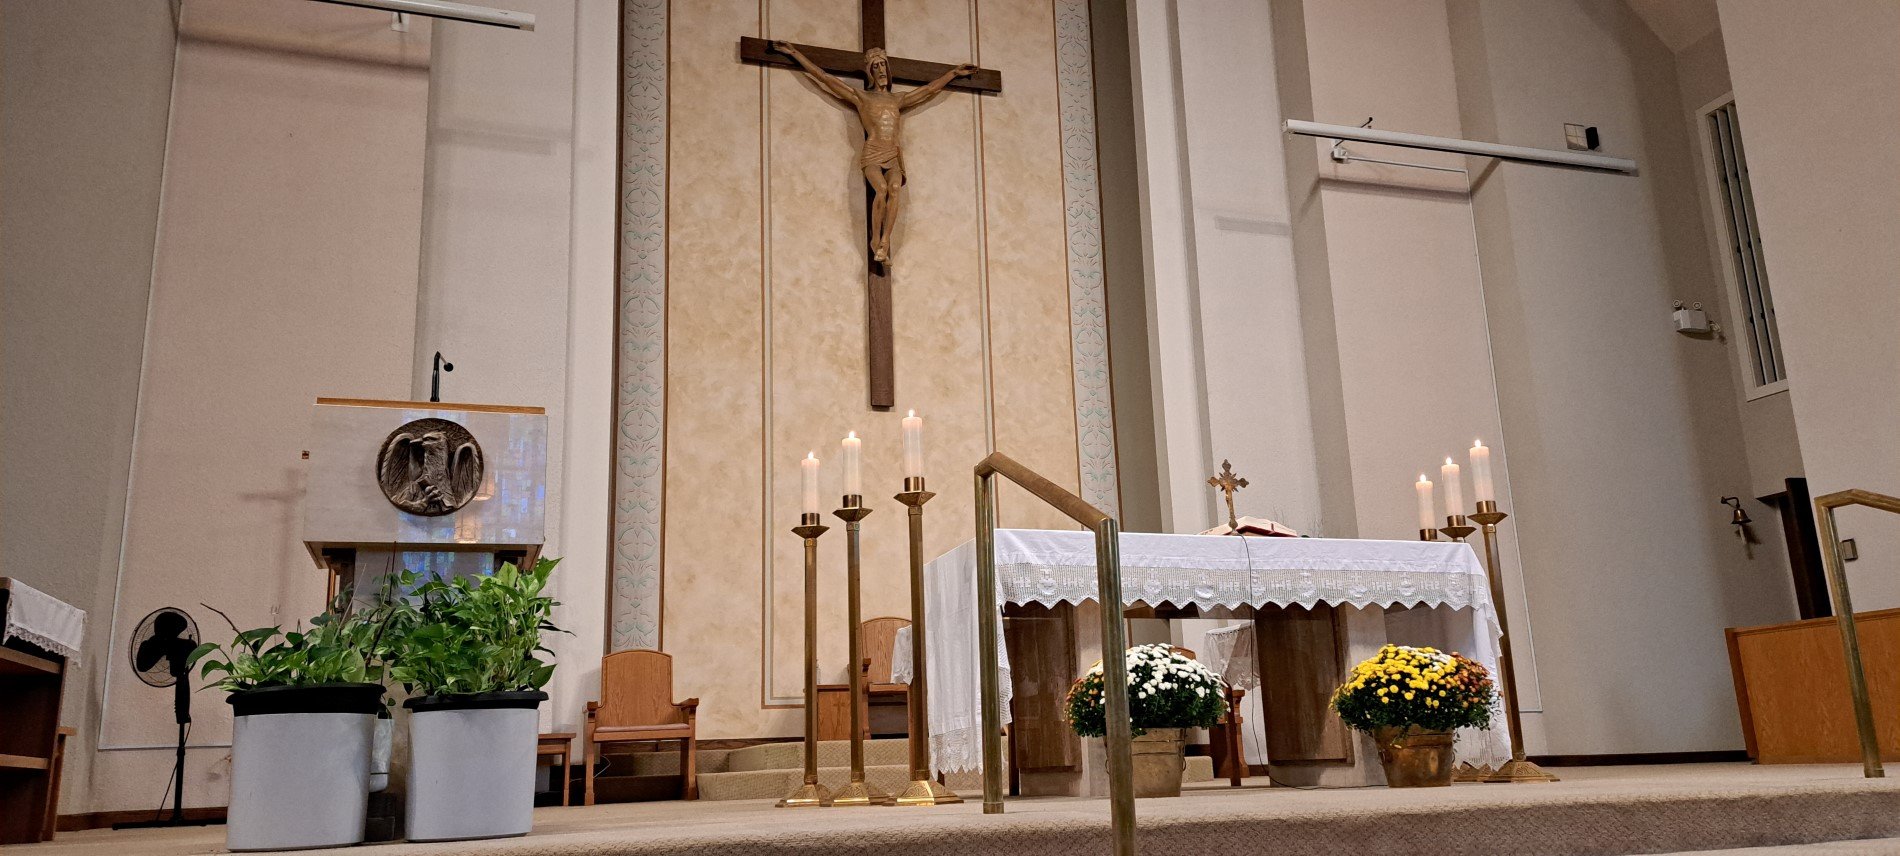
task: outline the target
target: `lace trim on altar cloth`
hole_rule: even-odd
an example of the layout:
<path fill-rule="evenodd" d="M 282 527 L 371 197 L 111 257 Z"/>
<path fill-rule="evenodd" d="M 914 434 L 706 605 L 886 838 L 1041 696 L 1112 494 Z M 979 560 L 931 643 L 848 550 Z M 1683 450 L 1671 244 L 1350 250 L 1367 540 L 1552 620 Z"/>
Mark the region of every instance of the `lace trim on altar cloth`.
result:
<path fill-rule="evenodd" d="M 1265 602 L 1324 602 L 1358 607 L 1443 606 L 1457 609 L 1490 602 L 1484 579 L 1459 571 L 1447 571 L 1442 565 L 1396 561 L 1317 562 L 1313 565 L 1340 565 L 1335 567 L 1259 570 L 1249 568 L 1193 570 L 1122 565 L 1123 599 L 1128 602 L 1234 608 Z M 1051 608 L 1062 603 L 1077 604 L 1096 598 L 1096 568 L 1094 564 L 1054 565 L 1018 561 L 1006 563 L 998 560 L 999 601 L 1010 603 L 1037 603 Z"/>
<path fill-rule="evenodd" d="M 72 667 L 76 668 L 80 666 L 79 652 L 77 648 L 70 646 L 50 637 L 27 628 L 8 625 L 0 635 L 0 643 L 16 638 L 21 639 L 42 649 L 66 657 Z"/>

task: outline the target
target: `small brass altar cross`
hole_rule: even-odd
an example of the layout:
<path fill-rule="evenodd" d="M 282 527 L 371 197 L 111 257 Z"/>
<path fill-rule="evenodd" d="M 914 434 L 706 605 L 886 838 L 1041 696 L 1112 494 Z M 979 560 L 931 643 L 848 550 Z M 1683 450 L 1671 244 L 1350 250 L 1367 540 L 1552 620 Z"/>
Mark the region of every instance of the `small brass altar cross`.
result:
<path fill-rule="evenodd" d="M 1238 520 L 1235 512 L 1234 495 L 1236 491 L 1249 486 L 1248 480 L 1235 475 L 1228 460 L 1224 459 L 1219 474 L 1208 479 L 1207 484 L 1223 492 L 1229 515 L 1229 528 L 1238 530 Z"/>

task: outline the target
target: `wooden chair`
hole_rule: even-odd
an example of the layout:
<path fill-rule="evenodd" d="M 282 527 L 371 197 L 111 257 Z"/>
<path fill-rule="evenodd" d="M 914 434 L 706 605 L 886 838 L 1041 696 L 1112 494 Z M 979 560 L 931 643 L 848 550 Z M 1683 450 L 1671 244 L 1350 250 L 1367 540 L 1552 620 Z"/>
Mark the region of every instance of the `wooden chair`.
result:
<path fill-rule="evenodd" d="M 1218 773 L 1225 768 L 1232 787 L 1240 787 L 1249 770 L 1245 760 L 1240 717 L 1238 708 L 1246 691 L 1228 686 L 1226 692 L 1227 712 L 1223 722 L 1209 729 L 1210 751 L 1214 758 Z M 1171 645 L 1172 651 L 1191 659 L 1198 659 L 1193 650 Z"/>
<path fill-rule="evenodd" d="M 698 798 L 696 755 L 696 710 L 700 699 L 692 698 L 678 702 L 672 701 L 672 655 L 650 650 L 629 650 L 603 656 L 601 671 L 601 700 L 587 703 L 584 748 L 584 805 L 595 805 L 595 776 L 598 756 L 603 743 L 679 740 L 684 800 L 694 800 Z"/>
<path fill-rule="evenodd" d="M 892 648 L 898 631 L 911 625 L 910 620 L 894 617 L 880 617 L 862 621 L 859 631 L 860 650 L 862 654 L 867 707 L 887 705 L 908 705 L 909 684 L 893 682 Z M 870 712 L 867 708 L 862 718 L 867 739 L 870 734 Z"/>

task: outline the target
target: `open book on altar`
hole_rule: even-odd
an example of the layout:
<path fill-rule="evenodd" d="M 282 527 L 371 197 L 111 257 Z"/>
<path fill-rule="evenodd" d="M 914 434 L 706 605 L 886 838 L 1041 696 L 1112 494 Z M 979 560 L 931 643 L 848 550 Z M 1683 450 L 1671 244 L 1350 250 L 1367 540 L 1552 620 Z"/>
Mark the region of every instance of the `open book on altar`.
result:
<path fill-rule="evenodd" d="M 1251 535 L 1273 537 L 1300 537 L 1296 531 L 1278 522 L 1266 518 L 1243 516 L 1237 519 L 1237 526 L 1222 524 L 1199 534 L 1206 535 Z"/>

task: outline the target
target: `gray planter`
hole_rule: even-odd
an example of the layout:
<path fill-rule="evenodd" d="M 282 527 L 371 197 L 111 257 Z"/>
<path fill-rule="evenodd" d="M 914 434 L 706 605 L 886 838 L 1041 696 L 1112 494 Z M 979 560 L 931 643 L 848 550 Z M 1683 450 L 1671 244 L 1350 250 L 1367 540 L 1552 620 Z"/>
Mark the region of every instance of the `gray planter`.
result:
<path fill-rule="evenodd" d="M 264 851 L 346 846 L 363 841 L 369 787 L 372 740 L 384 690 L 379 684 L 336 684 L 301 687 L 272 687 L 234 693 L 227 699 L 234 707 L 231 789 L 227 823 L 227 847 L 233 851 Z"/>
<path fill-rule="evenodd" d="M 538 705 L 548 696 L 541 692 L 510 692 L 466 696 L 414 698 L 403 703 L 410 711 L 410 760 L 406 807 L 407 838 L 411 841 L 444 841 L 522 836 L 531 831 L 538 728 Z"/>

